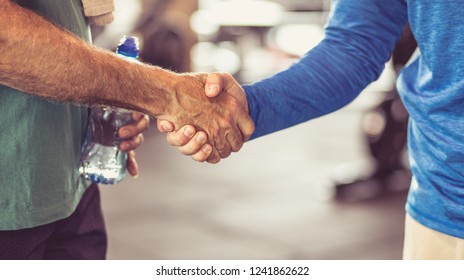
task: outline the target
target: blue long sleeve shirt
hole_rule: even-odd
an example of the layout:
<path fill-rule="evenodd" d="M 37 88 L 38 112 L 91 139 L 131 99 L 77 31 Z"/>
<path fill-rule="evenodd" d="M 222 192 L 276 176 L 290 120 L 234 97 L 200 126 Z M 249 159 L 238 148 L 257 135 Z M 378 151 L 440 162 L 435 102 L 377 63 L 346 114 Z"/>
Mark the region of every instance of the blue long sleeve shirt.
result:
<path fill-rule="evenodd" d="M 464 3 L 460 0 L 437 1 L 427 0 L 335 0 L 327 24 L 323 41 L 289 68 L 269 78 L 244 87 L 248 100 L 251 115 L 256 125 L 256 130 L 252 138 L 259 137 L 332 112 L 349 103 L 371 82 L 379 76 L 408 20 L 417 42 L 421 53 L 417 59 L 402 70 L 397 82 L 397 88 L 410 115 L 408 134 L 408 149 L 413 177 L 406 207 L 407 212 L 417 221 L 428 227 L 453 236 L 464 238 L 464 116 L 462 108 L 464 103 Z"/>

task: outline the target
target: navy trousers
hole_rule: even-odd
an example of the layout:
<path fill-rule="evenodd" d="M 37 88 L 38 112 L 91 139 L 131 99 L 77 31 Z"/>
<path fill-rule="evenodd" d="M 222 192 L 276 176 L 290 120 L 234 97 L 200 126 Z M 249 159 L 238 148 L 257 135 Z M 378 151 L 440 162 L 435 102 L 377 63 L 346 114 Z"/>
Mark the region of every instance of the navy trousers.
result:
<path fill-rule="evenodd" d="M 77 208 L 73 214 L 67 218 L 48 224 L 33 228 L 19 230 L 5 231 L 0 231 L 0 259 L 47 259 L 51 260 L 76 259 L 105 259 L 107 247 L 107 239 L 103 216 L 100 203 L 100 193 L 97 185 L 92 185 L 85 192 Z"/>

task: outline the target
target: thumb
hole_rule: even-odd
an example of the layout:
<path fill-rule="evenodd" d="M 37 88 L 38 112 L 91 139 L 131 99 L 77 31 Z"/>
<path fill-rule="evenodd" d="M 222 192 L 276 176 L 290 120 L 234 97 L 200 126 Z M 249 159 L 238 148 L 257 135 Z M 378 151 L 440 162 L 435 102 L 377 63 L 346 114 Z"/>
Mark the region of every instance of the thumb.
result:
<path fill-rule="evenodd" d="M 219 94 L 226 85 L 224 83 L 228 82 L 224 80 L 226 80 L 227 79 L 223 79 L 223 74 L 219 73 L 210 73 L 212 74 L 208 74 L 205 85 L 205 92 L 208 97 L 213 98 L 219 95 Z"/>

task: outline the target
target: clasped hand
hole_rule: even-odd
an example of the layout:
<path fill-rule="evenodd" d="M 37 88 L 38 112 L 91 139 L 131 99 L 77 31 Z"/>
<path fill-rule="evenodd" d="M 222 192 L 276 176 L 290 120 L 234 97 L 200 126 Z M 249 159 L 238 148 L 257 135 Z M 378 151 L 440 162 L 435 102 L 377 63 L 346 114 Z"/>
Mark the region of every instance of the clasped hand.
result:
<path fill-rule="evenodd" d="M 176 146 L 182 154 L 191 156 L 196 161 L 203 162 L 216 163 L 227 157 L 233 152 L 237 152 L 242 146 L 244 142 L 248 140 L 254 131 L 254 124 L 249 115 L 248 103 L 244 92 L 242 88 L 229 73 L 215 73 L 207 75 L 205 74 L 197 74 L 204 80 L 204 87 L 201 93 L 202 97 L 196 96 L 204 101 L 189 108 L 184 108 L 190 112 L 196 112 L 196 114 L 188 116 L 192 119 L 186 121 L 175 123 L 162 116 L 157 118 L 157 127 L 160 132 L 167 133 L 167 140 L 170 145 Z M 204 106 L 205 103 L 215 104 L 213 106 Z"/>

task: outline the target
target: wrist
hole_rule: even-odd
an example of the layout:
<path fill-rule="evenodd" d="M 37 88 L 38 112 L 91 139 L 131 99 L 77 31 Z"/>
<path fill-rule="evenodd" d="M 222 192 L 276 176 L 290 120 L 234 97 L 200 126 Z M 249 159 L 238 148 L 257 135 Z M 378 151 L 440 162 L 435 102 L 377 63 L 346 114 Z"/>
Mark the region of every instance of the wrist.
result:
<path fill-rule="evenodd" d="M 146 65 L 138 65 L 143 68 L 141 70 L 142 75 L 137 75 L 140 79 L 131 82 L 138 84 L 135 91 L 140 94 L 140 98 L 135 98 L 137 107 L 140 107 L 140 111 L 148 114 L 153 117 L 157 118 L 164 115 L 169 115 L 172 111 L 172 105 L 175 94 L 175 90 L 174 87 L 180 75 L 171 71 L 156 66 Z"/>

